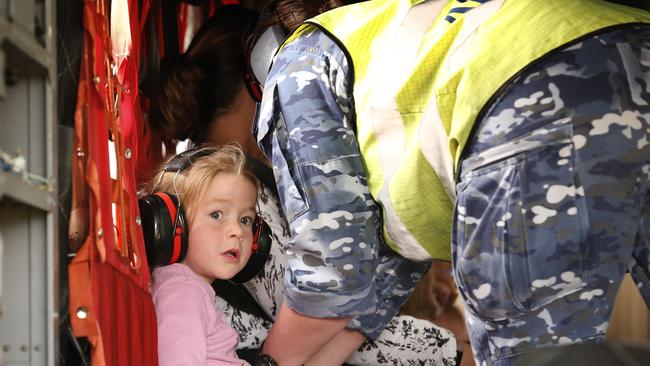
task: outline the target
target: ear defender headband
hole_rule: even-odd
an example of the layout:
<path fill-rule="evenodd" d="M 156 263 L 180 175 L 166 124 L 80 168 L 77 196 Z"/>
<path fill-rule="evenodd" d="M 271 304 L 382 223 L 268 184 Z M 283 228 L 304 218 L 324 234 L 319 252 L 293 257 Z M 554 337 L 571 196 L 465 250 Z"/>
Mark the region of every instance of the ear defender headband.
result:
<path fill-rule="evenodd" d="M 280 25 L 273 25 L 263 32 L 259 38 L 255 43 L 248 57 L 249 67 L 250 71 L 244 76 L 249 91 L 255 100 L 260 102 L 265 81 L 271 66 L 272 61 L 278 49 L 284 41 L 287 35 Z"/>
<path fill-rule="evenodd" d="M 189 228 L 183 208 L 176 195 L 165 192 L 156 192 L 152 194 L 142 197 L 138 201 L 142 228 L 148 264 L 151 268 L 176 263 L 182 261 L 187 253 Z M 263 268 L 268 258 L 272 242 L 270 228 L 257 212 L 253 225 L 253 235 L 252 254 L 244 268 L 232 278 L 231 282 L 240 284 L 248 281 L 255 277 Z M 195 148 L 183 152 L 177 155 L 168 162 L 162 172 L 178 174 L 200 158 L 216 152 L 217 148 Z"/>

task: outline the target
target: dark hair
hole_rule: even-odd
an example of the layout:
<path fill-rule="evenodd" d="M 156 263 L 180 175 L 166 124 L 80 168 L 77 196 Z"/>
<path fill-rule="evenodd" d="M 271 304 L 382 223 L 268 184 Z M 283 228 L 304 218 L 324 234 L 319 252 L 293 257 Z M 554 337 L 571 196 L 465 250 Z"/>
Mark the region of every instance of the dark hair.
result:
<path fill-rule="evenodd" d="M 345 1 L 337 0 L 272 0 L 266 7 L 262 13 L 255 29 L 249 37 L 246 42 L 248 49 L 252 49 L 259 37 L 270 27 L 274 25 L 280 25 L 286 34 L 293 32 L 301 24 L 305 21 L 322 13 L 345 5 L 360 2 L 352 0 Z"/>
<path fill-rule="evenodd" d="M 243 42 L 258 20 L 258 12 L 236 5 L 226 5 L 217 9 L 212 17 L 204 23 L 194 36 L 186 52 L 178 57 L 170 68 L 163 72 L 160 84 L 153 96 L 152 126 L 160 130 L 167 136 L 181 140 L 190 138 L 197 143 L 204 142 L 210 123 L 232 107 L 237 90 L 243 86 L 243 77 L 247 63 L 244 53 Z"/>

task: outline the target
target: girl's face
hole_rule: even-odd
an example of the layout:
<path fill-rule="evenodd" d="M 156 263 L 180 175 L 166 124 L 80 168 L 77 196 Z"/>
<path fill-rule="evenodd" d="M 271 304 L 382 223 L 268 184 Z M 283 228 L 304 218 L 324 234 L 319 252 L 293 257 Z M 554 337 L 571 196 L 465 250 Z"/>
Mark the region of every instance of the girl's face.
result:
<path fill-rule="evenodd" d="M 183 263 L 209 283 L 216 279 L 230 279 L 244 267 L 251 255 L 253 235 L 252 226 L 255 215 L 257 188 L 249 179 L 239 175 L 223 173 L 214 177 L 210 183 L 205 193 L 194 206 L 189 227 L 189 240 L 188 251 Z"/>

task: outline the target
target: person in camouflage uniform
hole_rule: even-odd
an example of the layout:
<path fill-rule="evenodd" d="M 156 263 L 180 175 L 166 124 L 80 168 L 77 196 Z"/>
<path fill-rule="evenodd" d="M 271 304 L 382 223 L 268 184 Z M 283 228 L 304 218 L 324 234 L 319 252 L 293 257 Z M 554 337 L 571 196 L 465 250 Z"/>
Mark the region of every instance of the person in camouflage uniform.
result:
<path fill-rule="evenodd" d="M 603 340 L 615 295 L 625 272 L 630 270 L 646 301 L 650 304 L 650 193 L 650 150 L 648 134 L 650 127 L 650 26 L 628 25 L 594 33 L 534 63 L 498 92 L 476 123 L 459 168 L 453 239 L 454 273 L 467 308 L 470 335 L 477 365 L 513 365 L 521 354 L 537 348 L 576 342 Z M 316 318 L 335 318 L 372 339 L 390 319 L 428 265 L 411 262 L 390 251 L 382 240 L 379 210 L 369 193 L 355 133 L 351 77 L 346 55 L 327 34 L 313 27 L 279 51 L 268 77 L 255 133 L 262 150 L 272 161 L 282 203 L 293 237 L 288 247 L 289 263 L 284 306 L 300 314 Z M 303 331 L 291 315 L 282 325 L 303 337 Z M 274 340 L 273 329 L 265 350 L 276 355 L 281 334 Z"/>
<path fill-rule="evenodd" d="M 646 302 L 650 305 L 650 106 L 650 25 L 637 25 L 601 32 L 552 54 L 524 71 L 499 94 L 475 127 L 473 138 L 467 147 L 460 167 L 453 242 L 456 277 L 468 309 L 470 335 L 479 364 L 505 365 L 515 361 L 520 354 L 544 346 L 604 340 L 613 303 L 624 273 L 630 271 Z"/>
<path fill-rule="evenodd" d="M 406 259 L 389 248 L 383 241 L 379 209 L 369 192 L 354 130 L 354 110 L 351 86 L 348 79 L 348 62 L 341 48 L 324 32 L 314 29 L 282 49 L 276 58 L 265 84 L 264 95 L 254 132 L 262 149 L 272 162 L 280 200 L 292 234 L 286 250 L 288 267 L 284 280 L 284 302 L 277 319 L 282 319 L 282 311 L 294 312 L 314 318 L 334 318 L 346 322 L 346 328 L 364 336 L 330 348 L 320 345 L 322 353 L 346 359 L 366 338 L 377 340 L 430 266 L 430 261 L 416 262 Z M 457 361 L 456 341 L 450 344 L 449 333 L 429 334 L 440 349 L 436 359 L 426 360 L 423 364 L 455 365 Z M 327 334 L 323 326 L 318 334 L 291 336 L 303 338 Z M 357 352 L 347 362 L 358 363 Z M 296 322 L 298 328 L 306 327 L 304 322 Z M 376 364 L 388 363 L 376 357 Z M 290 354 L 285 346 L 283 352 Z M 301 351 L 303 347 L 291 349 Z"/>

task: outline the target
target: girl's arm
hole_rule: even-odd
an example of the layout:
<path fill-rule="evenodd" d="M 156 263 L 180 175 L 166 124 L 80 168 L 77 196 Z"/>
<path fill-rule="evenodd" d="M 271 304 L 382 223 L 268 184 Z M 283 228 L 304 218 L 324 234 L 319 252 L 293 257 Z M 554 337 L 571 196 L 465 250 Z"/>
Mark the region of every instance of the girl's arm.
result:
<path fill-rule="evenodd" d="M 154 296 L 156 311 L 158 331 L 158 353 L 160 366 L 173 365 L 201 365 L 205 363 L 207 354 L 206 337 L 208 322 L 208 315 L 201 298 L 200 290 L 181 282 L 172 282 L 164 285 Z"/>

